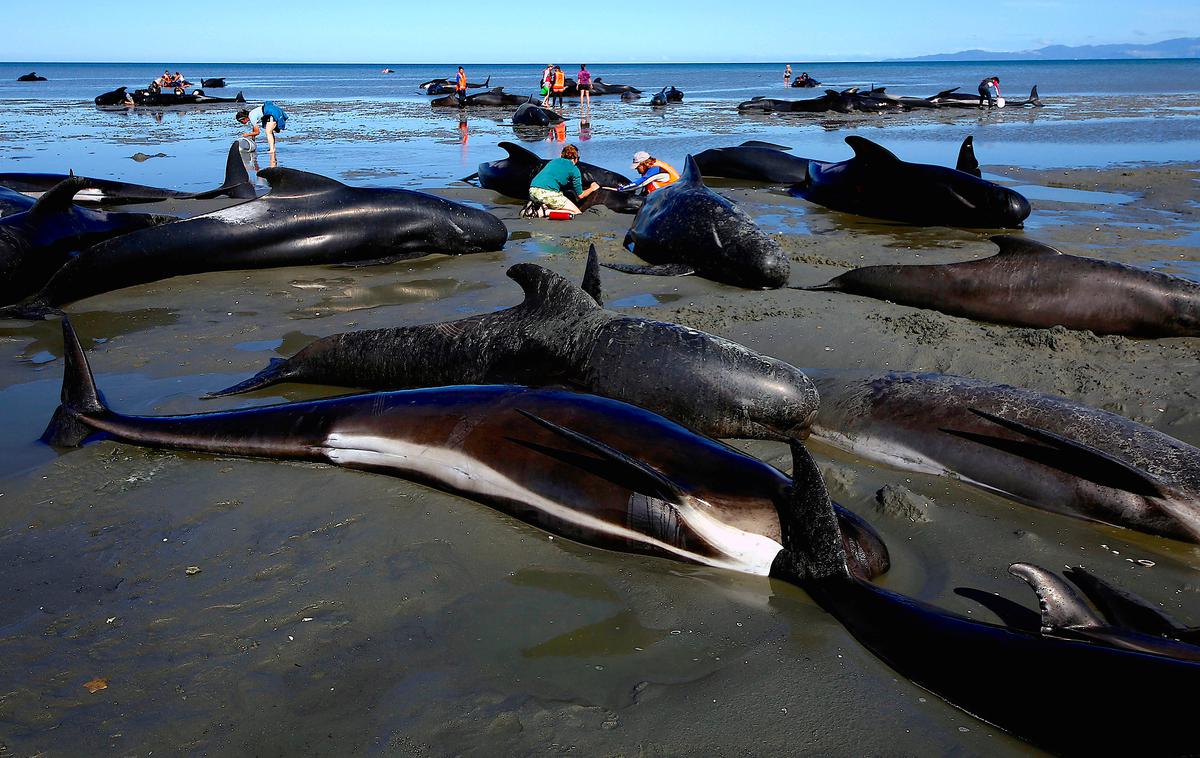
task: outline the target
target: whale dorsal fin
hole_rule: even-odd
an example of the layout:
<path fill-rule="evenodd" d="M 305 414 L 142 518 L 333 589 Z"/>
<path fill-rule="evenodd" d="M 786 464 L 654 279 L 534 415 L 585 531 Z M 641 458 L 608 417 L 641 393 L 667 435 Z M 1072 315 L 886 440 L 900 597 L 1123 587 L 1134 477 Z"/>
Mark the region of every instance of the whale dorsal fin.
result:
<path fill-rule="evenodd" d="M 505 150 L 508 154 L 509 159 L 518 159 L 528 162 L 540 162 L 542 159 L 531 151 L 517 144 L 507 141 L 503 141 L 497 144 L 501 149 Z"/>
<path fill-rule="evenodd" d="M 591 296 L 558 274 L 538 265 L 530 263 L 513 264 L 505 274 L 518 283 L 524 291 L 525 298 L 520 307 L 538 310 L 547 307 L 561 310 L 582 311 L 600 309 Z"/>
<path fill-rule="evenodd" d="M 794 438 L 789 438 L 792 460 L 792 482 L 783 497 L 776 498 L 774 502 L 780 524 L 782 550 L 776 557 L 771 569 L 771 575 L 793 581 L 818 580 L 840 577 L 849 579 L 850 575 L 838 520 L 824 481 L 815 461 L 801 442 Z"/>
<path fill-rule="evenodd" d="M 844 93 L 834 90 L 830 89 L 826 89 L 825 92 L 827 96 L 834 97 L 840 96 L 843 94 L 849 94 L 849 89 Z"/>
<path fill-rule="evenodd" d="M 855 154 L 855 158 L 867 162 L 878 164 L 901 162 L 899 158 L 881 145 L 862 137 L 852 135 L 845 138 L 845 142 L 851 147 Z"/>
<path fill-rule="evenodd" d="M 591 243 L 589 250 L 584 276 L 582 282 L 582 288 L 599 306 L 603 306 L 603 300 L 598 257 L 595 245 Z"/>
<path fill-rule="evenodd" d="M 233 142 L 230 147 L 227 156 L 224 181 L 221 188 L 231 190 L 230 196 L 236 198 L 253 198 L 256 194 L 251 184 L 249 176 L 242 158 L 238 142 Z"/>
<path fill-rule="evenodd" d="M 1009 572 L 1026 582 L 1037 594 L 1040 608 L 1042 629 L 1043 633 L 1052 633 L 1057 630 L 1100 628 L 1106 626 L 1105 622 L 1089 607 L 1083 599 L 1069 584 L 1053 573 L 1035 565 L 1024 563 L 1015 563 L 1009 566 Z"/>
<path fill-rule="evenodd" d="M 1063 574 L 1082 591 L 1112 625 L 1139 632 L 1157 636 L 1174 636 L 1188 630 L 1179 623 L 1143 599 L 1108 583 L 1079 566 L 1065 568 Z"/>
<path fill-rule="evenodd" d="M 259 170 L 258 175 L 267 181 L 271 185 L 270 195 L 274 197 L 285 197 L 306 195 L 346 188 L 346 185 L 334 179 L 317 174 L 288 168 L 277 167 Z"/>
<path fill-rule="evenodd" d="M 956 164 L 956 170 L 973 175 L 977 177 L 981 177 L 981 171 L 973 149 L 973 137 L 969 134 L 963 141 L 961 145 Z"/>
<path fill-rule="evenodd" d="M 487 92 L 494 94 L 503 94 L 504 90 L 504 86 L 499 86 L 491 89 Z"/>
<path fill-rule="evenodd" d="M 1031 239 L 1009 235 L 996 235 L 988 238 L 1001 249 L 997 255 L 1028 255 L 1032 254 L 1041 255 L 1064 255 L 1060 251 L 1050 246 Z"/>
<path fill-rule="evenodd" d="M 750 147 L 765 148 L 783 151 L 789 151 L 793 148 L 790 147 L 757 140 L 749 140 L 740 144 L 740 147 Z"/>
<path fill-rule="evenodd" d="M 680 177 L 676 184 L 680 185 L 687 184 L 697 184 L 703 186 L 702 173 L 691 154 L 688 154 L 685 158 L 684 170 L 681 172 Z"/>
<path fill-rule="evenodd" d="M 86 178 L 71 175 L 41 195 L 28 211 L 29 217 L 44 216 L 64 211 L 73 205 L 75 195 L 90 185 Z"/>

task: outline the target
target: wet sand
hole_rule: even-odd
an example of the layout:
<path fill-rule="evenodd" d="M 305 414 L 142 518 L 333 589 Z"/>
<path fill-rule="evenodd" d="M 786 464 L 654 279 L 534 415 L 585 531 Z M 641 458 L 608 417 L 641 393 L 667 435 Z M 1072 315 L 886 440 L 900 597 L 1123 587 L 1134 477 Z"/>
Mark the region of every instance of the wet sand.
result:
<path fill-rule="evenodd" d="M 1027 754 L 1032 749 L 900 678 L 794 587 L 763 579 L 580 547 L 462 499 L 388 477 L 319 466 L 154 451 L 105 442 L 60 454 L 35 442 L 58 400 L 62 349 L 58 323 L 0 322 L 0 572 L 0 648 L 0 755 L 63 750 L 283 755 L 374 751 L 420 755 L 579 754 Z M 439 194 L 479 204 L 503 217 L 514 237 L 503 252 L 364 268 L 316 267 L 187 276 L 98 296 L 67 307 L 110 405 L 129 413 L 184 413 L 316 397 L 342 390 L 286 384 L 248 397 L 198 400 L 320 336 L 350 329 L 446 320 L 510 306 L 521 294 L 503 271 L 517 261 L 535 261 L 578 281 L 589 242 L 607 262 L 635 260 L 618 246 L 631 218 L 599 209 L 570 222 L 519 220 L 519 203 L 457 184 Z M 709 330 L 800 366 L 940 371 L 1034 388 L 1125 415 L 1200 446 L 1200 339 L 1135 340 L 1066 330 L 1011 329 L 838 293 L 739 290 L 698 278 L 650 278 L 602 272 L 608 307 Z M 893 554 L 885 586 L 991 622 L 990 613 L 953 593 L 959 585 L 994 591 L 1035 609 L 1034 595 L 1005 570 L 1015 560 L 1053 567 L 1078 563 L 1152 599 L 1190 624 L 1200 623 L 1200 549 L 1040 512 L 944 479 L 889 470 L 813 445 L 835 498 L 876 525 Z M 1044 187 L 1025 234 L 1068 251 L 1200 277 L 1199 163 L 1045 171 L 989 166 L 985 171 L 1015 186 Z M 948 262 L 994 253 L 985 232 L 904 227 L 825 211 L 771 189 L 727 183 L 718 190 L 745 207 L 792 255 L 792 285 L 816 284 L 859 264 Z M 928 499 L 926 522 L 881 512 L 875 493 L 888 484 L 904 500 Z M 782 469 L 790 465 L 785 445 L 738 443 Z M 1030 687 L 1053 686 L 1071 697 L 1071 682 L 1029 682 Z M 105 677 L 108 687 L 90 695 L 83 683 Z"/>

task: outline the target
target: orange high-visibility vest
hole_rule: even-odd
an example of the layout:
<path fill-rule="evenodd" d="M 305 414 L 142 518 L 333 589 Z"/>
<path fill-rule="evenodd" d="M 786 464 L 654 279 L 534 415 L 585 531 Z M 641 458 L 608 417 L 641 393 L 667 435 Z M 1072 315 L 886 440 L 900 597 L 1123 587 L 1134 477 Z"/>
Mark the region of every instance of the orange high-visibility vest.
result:
<path fill-rule="evenodd" d="M 467 88 L 467 78 L 465 72 L 456 74 L 456 91 L 465 91 Z"/>
<path fill-rule="evenodd" d="M 560 70 L 555 72 L 554 77 L 552 91 L 558 93 L 565 90 L 565 75 L 563 71 Z"/>
<path fill-rule="evenodd" d="M 654 159 L 651 163 L 651 167 L 657 167 L 667 174 L 669 178 L 666 182 L 660 181 L 655 181 L 648 185 L 646 189 L 647 193 L 651 193 L 676 182 L 680 177 L 679 173 L 670 165 L 658 159 Z"/>

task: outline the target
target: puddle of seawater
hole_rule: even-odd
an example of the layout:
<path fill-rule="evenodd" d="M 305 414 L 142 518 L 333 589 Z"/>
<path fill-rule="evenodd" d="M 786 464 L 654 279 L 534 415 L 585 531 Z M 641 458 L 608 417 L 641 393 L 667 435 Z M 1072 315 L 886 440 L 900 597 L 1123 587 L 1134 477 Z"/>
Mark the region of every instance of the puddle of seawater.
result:
<path fill-rule="evenodd" d="M 39 365 L 55 361 L 57 356 L 48 350 L 43 350 L 30 355 L 27 360 L 32 364 Z"/>
<path fill-rule="evenodd" d="M 795 212 L 759 215 L 755 217 L 755 221 L 760 228 L 767 232 L 802 234 L 812 234 L 811 228 L 804 218 L 803 211 Z"/>
<path fill-rule="evenodd" d="M 674 302 L 681 299 L 682 295 L 675 293 L 645 293 L 631 296 L 609 301 L 605 307 L 618 308 L 627 308 L 650 307 Z"/>
<path fill-rule="evenodd" d="M 1200 230 L 1194 230 L 1181 235 L 1181 236 L 1169 239 L 1151 240 L 1146 244 L 1157 245 L 1166 245 L 1188 247 L 1200 247 Z"/>
<path fill-rule="evenodd" d="M 1018 185 L 1011 188 L 1031 200 L 1037 200 L 1072 203 L 1105 204 L 1117 205 L 1135 201 L 1136 197 L 1119 193 L 1115 193 L 1033 185 Z"/>
<path fill-rule="evenodd" d="M 282 346 L 284 339 L 270 339 L 266 340 L 248 341 L 234 344 L 234 348 L 238 350 L 253 352 L 275 350 Z"/>

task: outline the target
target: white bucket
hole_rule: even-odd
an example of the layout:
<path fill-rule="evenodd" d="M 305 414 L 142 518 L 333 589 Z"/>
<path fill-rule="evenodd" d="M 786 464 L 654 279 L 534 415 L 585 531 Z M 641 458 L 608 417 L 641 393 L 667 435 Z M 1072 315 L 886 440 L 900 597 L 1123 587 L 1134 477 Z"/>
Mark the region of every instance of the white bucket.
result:
<path fill-rule="evenodd" d="M 239 138 L 239 149 L 244 152 L 256 152 L 256 144 L 255 140 L 244 136 Z"/>
<path fill-rule="evenodd" d="M 996 100 L 996 107 L 1001 108 L 1005 107 L 1006 102 L 1003 97 L 998 97 Z"/>

